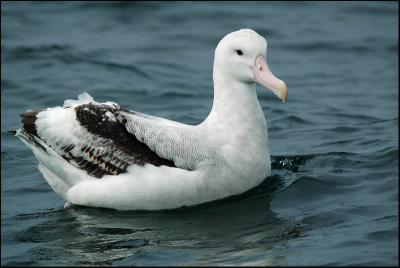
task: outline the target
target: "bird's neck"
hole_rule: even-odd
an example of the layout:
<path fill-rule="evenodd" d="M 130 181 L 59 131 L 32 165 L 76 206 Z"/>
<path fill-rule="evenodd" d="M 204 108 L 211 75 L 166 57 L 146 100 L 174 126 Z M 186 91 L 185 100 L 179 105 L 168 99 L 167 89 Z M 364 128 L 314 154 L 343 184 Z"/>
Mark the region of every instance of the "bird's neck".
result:
<path fill-rule="evenodd" d="M 214 72 L 214 98 L 212 110 L 204 122 L 200 126 L 211 142 L 218 144 L 223 148 L 234 148 L 235 153 L 230 152 L 227 156 L 232 155 L 236 156 L 240 154 L 244 157 L 252 155 L 252 161 L 255 159 L 264 165 L 268 156 L 268 137 L 266 121 L 264 115 L 257 98 L 256 89 L 255 84 L 248 84 L 228 79 L 223 73 Z"/>
<path fill-rule="evenodd" d="M 218 71 L 218 68 L 214 68 L 213 76 L 214 84 L 214 96 L 212 109 L 208 119 L 215 121 L 223 122 L 226 124 L 239 124 L 250 120 L 256 124 L 263 124 L 265 121 L 264 115 L 260 106 L 257 96 L 255 83 L 246 83 L 233 79 L 229 79 L 227 75 L 220 71 Z"/>
<path fill-rule="evenodd" d="M 225 160 L 231 163 L 240 163 L 241 172 L 254 172 L 258 174 L 262 174 L 261 177 L 265 176 L 270 173 L 270 161 L 268 145 L 268 135 L 266 121 L 257 97 L 255 84 L 248 84 L 227 79 L 222 73 L 214 72 L 214 98 L 212 110 L 204 122 L 200 125 L 210 143 L 216 144 Z M 252 170 L 247 170 L 243 166 L 251 167 Z"/>

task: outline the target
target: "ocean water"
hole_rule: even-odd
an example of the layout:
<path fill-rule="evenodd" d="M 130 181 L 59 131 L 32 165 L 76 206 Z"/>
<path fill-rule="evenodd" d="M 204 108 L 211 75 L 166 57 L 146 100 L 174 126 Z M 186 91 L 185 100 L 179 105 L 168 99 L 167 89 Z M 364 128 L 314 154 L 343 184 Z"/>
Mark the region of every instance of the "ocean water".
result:
<path fill-rule="evenodd" d="M 1 265 L 321 265 L 398 265 L 398 2 L 393 2 L 188 2 L 114 3 L 88 2 L 2 2 L 1 10 Z M 114 101 L 130 109 L 191 124 L 200 123 L 209 113 L 212 103 L 212 66 L 214 49 L 223 35 L 241 28 L 252 28 L 268 39 L 268 62 L 273 72 L 289 85 L 289 99 L 284 105 L 270 92 L 258 88 L 259 99 L 267 119 L 272 165 L 272 176 L 265 179 L 263 184 L 238 197 L 192 208 L 160 212 L 121 212 L 113 210 L 79 207 L 66 211 L 62 209 L 64 201 L 51 190 L 37 169 L 37 163 L 32 152 L 8 131 L 20 128 L 19 114 L 26 110 L 57 106 L 87 90 L 97 101 Z"/>

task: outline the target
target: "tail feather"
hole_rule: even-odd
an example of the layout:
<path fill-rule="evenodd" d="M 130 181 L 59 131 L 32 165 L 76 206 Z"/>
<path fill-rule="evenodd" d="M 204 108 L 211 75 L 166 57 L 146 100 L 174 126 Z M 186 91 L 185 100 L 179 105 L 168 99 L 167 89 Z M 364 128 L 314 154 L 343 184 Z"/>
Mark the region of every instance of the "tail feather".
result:
<path fill-rule="evenodd" d="M 35 116 L 41 111 L 35 110 L 29 110 L 25 112 L 21 114 L 20 113 L 21 119 L 22 124 L 23 122 L 23 129 L 27 132 L 32 135 L 37 136 L 36 121 L 37 117 Z"/>

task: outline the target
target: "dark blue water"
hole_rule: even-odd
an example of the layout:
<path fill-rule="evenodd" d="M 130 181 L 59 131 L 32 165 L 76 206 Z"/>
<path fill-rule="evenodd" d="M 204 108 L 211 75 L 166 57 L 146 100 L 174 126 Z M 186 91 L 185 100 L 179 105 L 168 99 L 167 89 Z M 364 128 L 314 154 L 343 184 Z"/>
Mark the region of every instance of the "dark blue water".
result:
<path fill-rule="evenodd" d="M 305 265 L 398 265 L 398 2 L 352 2 L 342 3 L 320 2 L 150 3 L 93 3 L 79 2 L 57 3 L 1 2 L 1 210 L 2 226 L 1 265 Z M 37 163 L 32 153 L 7 130 L 20 128 L 19 114 L 25 110 L 57 106 L 87 90 L 97 101 L 114 101 L 130 109 L 191 124 L 200 123 L 209 113 L 212 103 L 212 65 L 215 46 L 224 35 L 241 28 L 252 28 L 268 39 L 268 62 L 273 72 L 288 83 L 289 101 L 283 105 L 272 93 L 260 89 L 258 95 L 269 126 L 269 141 L 273 164 L 272 175 L 260 186 L 240 197 L 195 208 L 165 212 L 121 212 L 103 209 L 79 208 L 63 211 L 63 200 L 52 191 L 36 168 Z"/>

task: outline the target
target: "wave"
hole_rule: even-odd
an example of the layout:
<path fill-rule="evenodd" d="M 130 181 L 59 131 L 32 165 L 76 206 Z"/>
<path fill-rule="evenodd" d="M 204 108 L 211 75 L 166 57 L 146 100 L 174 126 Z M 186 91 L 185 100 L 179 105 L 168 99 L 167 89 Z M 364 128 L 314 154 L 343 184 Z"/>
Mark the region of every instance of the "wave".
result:
<path fill-rule="evenodd" d="M 367 5 L 359 5 L 351 7 L 346 8 L 342 8 L 341 11 L 345 13 L 356 14 L 361 14 L 377 16 L 384 15 L 397 15 L 398 13 L 398 5 L 396 6 L 393 1 L 393 3 L 388 2 L 384 3 L 381 3 L 377 2 L 375 4 L 380 4 L 375 6 Z"/>
<path fill-rule="evenodd" d="M 151 77 L 146 71 L 132 64 L 127 64 L 100 59 L 105 52 L 103 51 L 81 52 L 77 51 L 73 46 L 54 44 L 49 45 L 27 46 L 20 46 L 13 48 L 2 47 L 5 53 L 5 58 L 11 61 L 25 60 L 31 59 L 43 61 L 44 60 L 56 60 L 59 62 L 66 64 L 90 64 L 106 68 L 110 70 L 123 70 L 135 73 L 145 78 L 151 79 Z"/>
<path fill-rule="evenodd" d="M 391 45 L 386 45 L 382 48 L 375 45 L 369 45 L 368 43 L 364 44 L 348 44 L 332 41 L 318 41 L 311 43 L 298 43 L 282 44 L 279 49 L 285 49 L 293 51 L 304 52 L 309 52 L 309 51 L 314 53 L 319 51 L 326 52 L 326 51 L 331 52 L 337 52 L 360 53 L 377 52 L 382 50 L 382 49 L 388 52 L 392 52 L 396 50 L 397 45 L 389 44 Z"/>

